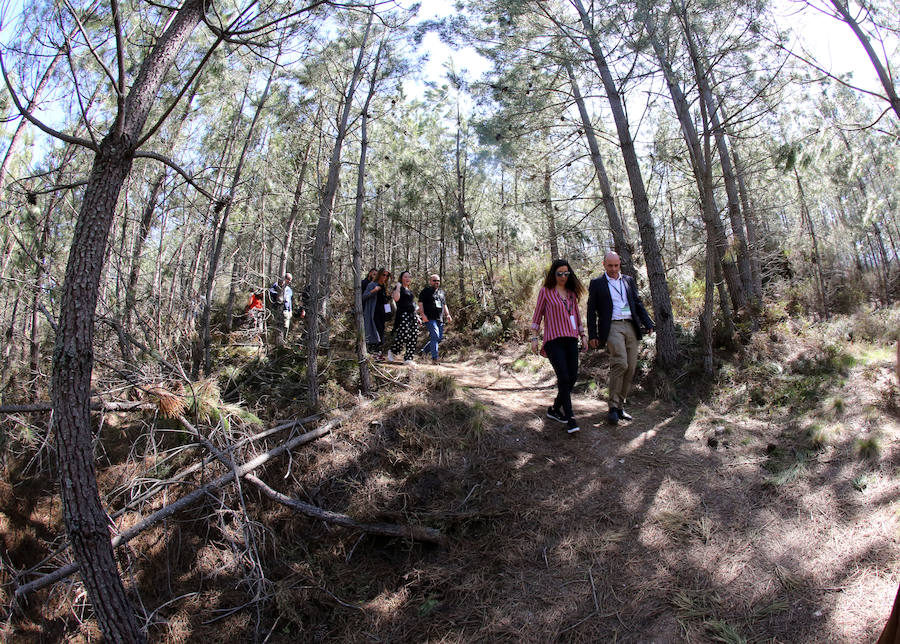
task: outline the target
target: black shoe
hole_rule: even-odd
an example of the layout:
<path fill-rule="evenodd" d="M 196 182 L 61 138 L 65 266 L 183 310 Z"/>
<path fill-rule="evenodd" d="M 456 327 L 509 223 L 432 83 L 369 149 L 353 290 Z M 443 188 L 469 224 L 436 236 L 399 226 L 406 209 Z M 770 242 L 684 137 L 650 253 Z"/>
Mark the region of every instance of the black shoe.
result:
<path fill-rule="evenodd" d="M 561 423 L 565 423 L 566 419 L 564 417 L 561 412 L 560 412 L 552 406 L 548 407 L 546 415 L 549 418 L 557 421 Z"/>
<path fill-rule="evenodd" d="M 616 411 L 619 420 L 625 420 L 629 421 L 634 420 L 632 416 L 622 408 L 617 408 Z"/>
<path fill-rule="evenodd" d="M 607 416 L 607 420 L 608 424 L 613 425 L 617 425 L 619 418 L 616 408 L 610 408 Z"/>
<path fill-rule="evenodd" d="M 568 424 L 567 433 L 571 434 L 579 432 L 580 428 L 574 418 L 570 418 L 572 419 L 568 419 L 567 424 Z"/>

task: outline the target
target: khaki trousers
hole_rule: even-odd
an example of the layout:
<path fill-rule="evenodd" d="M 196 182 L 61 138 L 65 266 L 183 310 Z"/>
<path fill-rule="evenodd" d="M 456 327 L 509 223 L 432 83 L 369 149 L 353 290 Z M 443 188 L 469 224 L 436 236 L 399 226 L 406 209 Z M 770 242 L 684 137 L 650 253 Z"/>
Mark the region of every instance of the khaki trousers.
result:
<path fill-rule="evenodd" d="M 628 320 L 613 320 L 611 324 L 610 332 L 607 341 L 607 349 L 610 357 L 609 372 L 609 406 L 622 409 L 629 393 L 636 368 L 638 349 L 638 340 L 632 322 Z"/>

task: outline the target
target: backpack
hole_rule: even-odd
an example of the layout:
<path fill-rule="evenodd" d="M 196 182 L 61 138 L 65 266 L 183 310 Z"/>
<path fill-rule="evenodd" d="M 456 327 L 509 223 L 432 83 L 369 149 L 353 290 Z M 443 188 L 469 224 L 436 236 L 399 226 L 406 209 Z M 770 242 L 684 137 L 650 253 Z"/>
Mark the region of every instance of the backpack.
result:
<path fill-rule="evenodd" d="M 279 286 L 276 281 L 266 292 L 266 304 L 268 308 L 276 311 L 283 308 L 284 300 L 284 293 L 283 288 Z"/>

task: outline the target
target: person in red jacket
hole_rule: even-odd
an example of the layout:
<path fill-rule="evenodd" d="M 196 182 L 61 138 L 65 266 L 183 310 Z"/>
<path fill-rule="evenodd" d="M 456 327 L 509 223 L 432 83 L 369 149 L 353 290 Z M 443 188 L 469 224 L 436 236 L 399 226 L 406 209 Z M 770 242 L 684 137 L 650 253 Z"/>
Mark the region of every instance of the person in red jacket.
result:
<path fill-rule="evenodd" d="M 248 323 L 251 324 L 256 331 L 261 332 L 262 330 L 264 314 L 264 307 L 263 292 L 252 293 L 248 303 L 244 310 L 244 314 L 247 318 Z"/>

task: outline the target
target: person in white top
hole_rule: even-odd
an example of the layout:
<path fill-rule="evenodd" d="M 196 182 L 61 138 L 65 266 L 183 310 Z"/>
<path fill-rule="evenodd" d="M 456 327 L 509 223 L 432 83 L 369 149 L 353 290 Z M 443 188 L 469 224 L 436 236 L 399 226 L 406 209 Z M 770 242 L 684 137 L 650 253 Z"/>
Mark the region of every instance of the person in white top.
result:
<path fill-rule="evenodd" d="M 634 279 L 620 273 L 621 261 L 617 253 L 611 252 L 604 257 L 604 275 L 591 281 L 588 292 L 587 319 L 589 346 L 593 349 L 606 345 L 610 357 L 609 378 L 609 408 L 607 418 L 609 424 L 616 425 L 619 420 L 632 420 L 631 415 L 626 412 L 624 407 L 636 368 L 639 341 L 645 328 L 648 333 L 653 333 L 655 325 L 641 302 Z"/>

